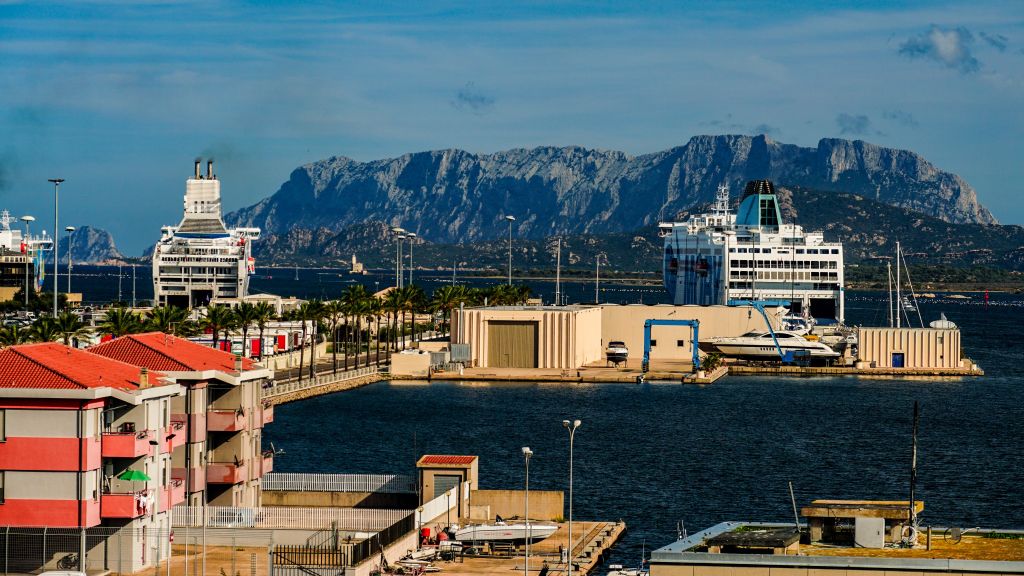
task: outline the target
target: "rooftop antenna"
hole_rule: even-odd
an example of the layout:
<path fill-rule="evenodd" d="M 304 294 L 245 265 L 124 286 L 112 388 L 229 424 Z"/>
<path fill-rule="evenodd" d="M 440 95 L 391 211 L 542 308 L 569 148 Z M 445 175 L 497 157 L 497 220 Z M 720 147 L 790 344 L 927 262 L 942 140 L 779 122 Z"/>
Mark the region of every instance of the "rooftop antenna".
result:
<path fill-rule="evenodd" d="M 684 521 L 681 518 L 677 523 L 677 540 L 682 540 L 688 537 L 688 534 L 686 530 Z"/>

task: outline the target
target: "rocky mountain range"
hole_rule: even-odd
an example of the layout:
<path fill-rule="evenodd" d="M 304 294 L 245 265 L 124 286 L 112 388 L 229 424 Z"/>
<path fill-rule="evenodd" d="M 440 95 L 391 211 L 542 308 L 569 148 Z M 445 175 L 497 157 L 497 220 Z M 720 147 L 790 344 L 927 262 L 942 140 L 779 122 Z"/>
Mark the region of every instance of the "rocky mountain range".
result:
<path fill-rule="evenodd" d="M 436 243 L 463 243 L 499 238 L 508 232 L 504 216 L 516 216 L 515 236 L 537 240 L 556 234 L 608 234 L 645 229 L 709 200 L 720 183 L 727 183 L 737 194 L 748 179 L 768 178 L 785 187 L 801 187 L 827 193 L 847 193 L 932 216 L 950 223 L 996 224 L 994 216 L 980 203 L 973 189 L 957 175 L 942 171 L 913 152 L 882 147 L 861 141 L 822 139 L 815 148 L 779 143 L 765 136 L 695 136 L 685 145 L 652 154 L 631 156 L 621 152 L 571 147 L 544 147 L 479 154 L 453 149 L 407 154 L 398 158 L 361 162 L 338 156 L 298 167 L 276 193 L 254 205 L 226 215 L 229 224 L 261 227 L 269 246 L 307 230 L 322 240 L 367 221 L 398 225 Z"/>
<path fill-rule="evenodd" d="M 125 258 L 115 245 L 112 235 L 106 230 L 85 225 L 78 227 L 71 235 L 71 249 L 74 263 L 100 263 L 123 260 Z M 62 263 L 67 263 L 67 235 L 59 239 L 59 258 Z"/>

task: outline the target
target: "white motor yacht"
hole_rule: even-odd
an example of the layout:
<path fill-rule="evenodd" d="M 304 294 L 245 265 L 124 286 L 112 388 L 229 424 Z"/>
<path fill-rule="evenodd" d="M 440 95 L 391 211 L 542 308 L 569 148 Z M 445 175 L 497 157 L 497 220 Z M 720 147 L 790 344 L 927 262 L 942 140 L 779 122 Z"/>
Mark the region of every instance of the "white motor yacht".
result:
<path fill-rule="evenodd" d="M 800 334 L 788 331 L 778 331 L 774 332 L 778 345 L 777 349 L 770 331 L 754 331 L 735 337 L 718 337 L 699 344 L 702 351 L 709 352 L 718 352 L 728 357 L 755 360 L 774 360 L 779 358 L 779 347 L 784 355 L 788 352 L 807 351 L 812 359 L 829 359 L 838 357 L 840 354 L 826 344 L 816 340 L 809 339 Z"/>
<path fill-rule="evenodd" d="M 512 524 L 504 522 L 495 522 L 486 524 L 472 525 L 460 528 L 455 533 L 456 540 L 463 543 L 493 542 L 514 543 L 521 543 L 527 540 L 527 526 L 523 521 Z M 529 523 L 530 543 L 542 541 L 556 532 L 558 527 L 554 525 Z"/>

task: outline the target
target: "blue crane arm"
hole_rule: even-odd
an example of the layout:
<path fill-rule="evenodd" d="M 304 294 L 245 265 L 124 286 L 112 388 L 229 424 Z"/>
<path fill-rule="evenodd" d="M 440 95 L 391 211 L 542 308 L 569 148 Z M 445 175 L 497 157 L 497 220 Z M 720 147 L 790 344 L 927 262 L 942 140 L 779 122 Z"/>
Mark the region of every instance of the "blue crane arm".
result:
<path fill-rule="evenodd" d="M 695 370 L 700 369 L 700 361 L 698 352 L 699 334 L 699 320 L 669 319 L 646 319 L 644 325 L 644 344 L 642 366 L 642 372 L 648 372 L 651 346 L 651 327 L 655 325 L 668 326 L 686 326 L 691 328 L 693 333 L 692 346 L 692 363 Z"/>
<path fill-rule="evenodd" d="M 780 359 L 785 363 L 788 359 L 782 350 L 764 307 L 762 303 L 751 301 L 739 301 L 732 304 L 737 305 L 747 305 L 756 309 L 760 314 L 764 320 L 771 336 L 775 347 Z"/>

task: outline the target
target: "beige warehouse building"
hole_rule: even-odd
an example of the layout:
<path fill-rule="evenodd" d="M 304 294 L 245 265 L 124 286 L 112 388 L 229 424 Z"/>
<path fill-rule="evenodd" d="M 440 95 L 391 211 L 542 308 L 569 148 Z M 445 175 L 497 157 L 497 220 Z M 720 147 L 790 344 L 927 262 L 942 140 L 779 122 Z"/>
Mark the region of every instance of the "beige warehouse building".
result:
<path fill-rule="evenodd" d="M 875 327 L 875 328 L 858 328 L 858 363 L 865 363 L 868 367 L 917 369 L 958 368 L 962 367 L 960 331 L 956 329 Z"/>
<path fill-rule="evenodd" d="M 597 306 L 509 306 L 466 309 L 453 315 L 453 341 L 470 345 L 471 366 L 495 368 L 540 368 L 573 369 L 604 360 L 604 350 L 609 341 L 624 341 L 630 352 L 630 360 L 638 363 L 642 357 L 644 324 L 647 319 L 672 320 L 696 320 L 700 322 L 699 337 L 703 339 L 721 336 L 735 336 L 754 330 L 766 330 L 765 320 L 758 311 L 750 307 L 649 305 L 601 305 Z M 691 360 L 693 335 L 690 328 L 682 326 L 654 326 L 652 330 L 651 360 Z M 773 328 L 779 327 L 785 308 L 771 308 L 766 311 Z"/>

